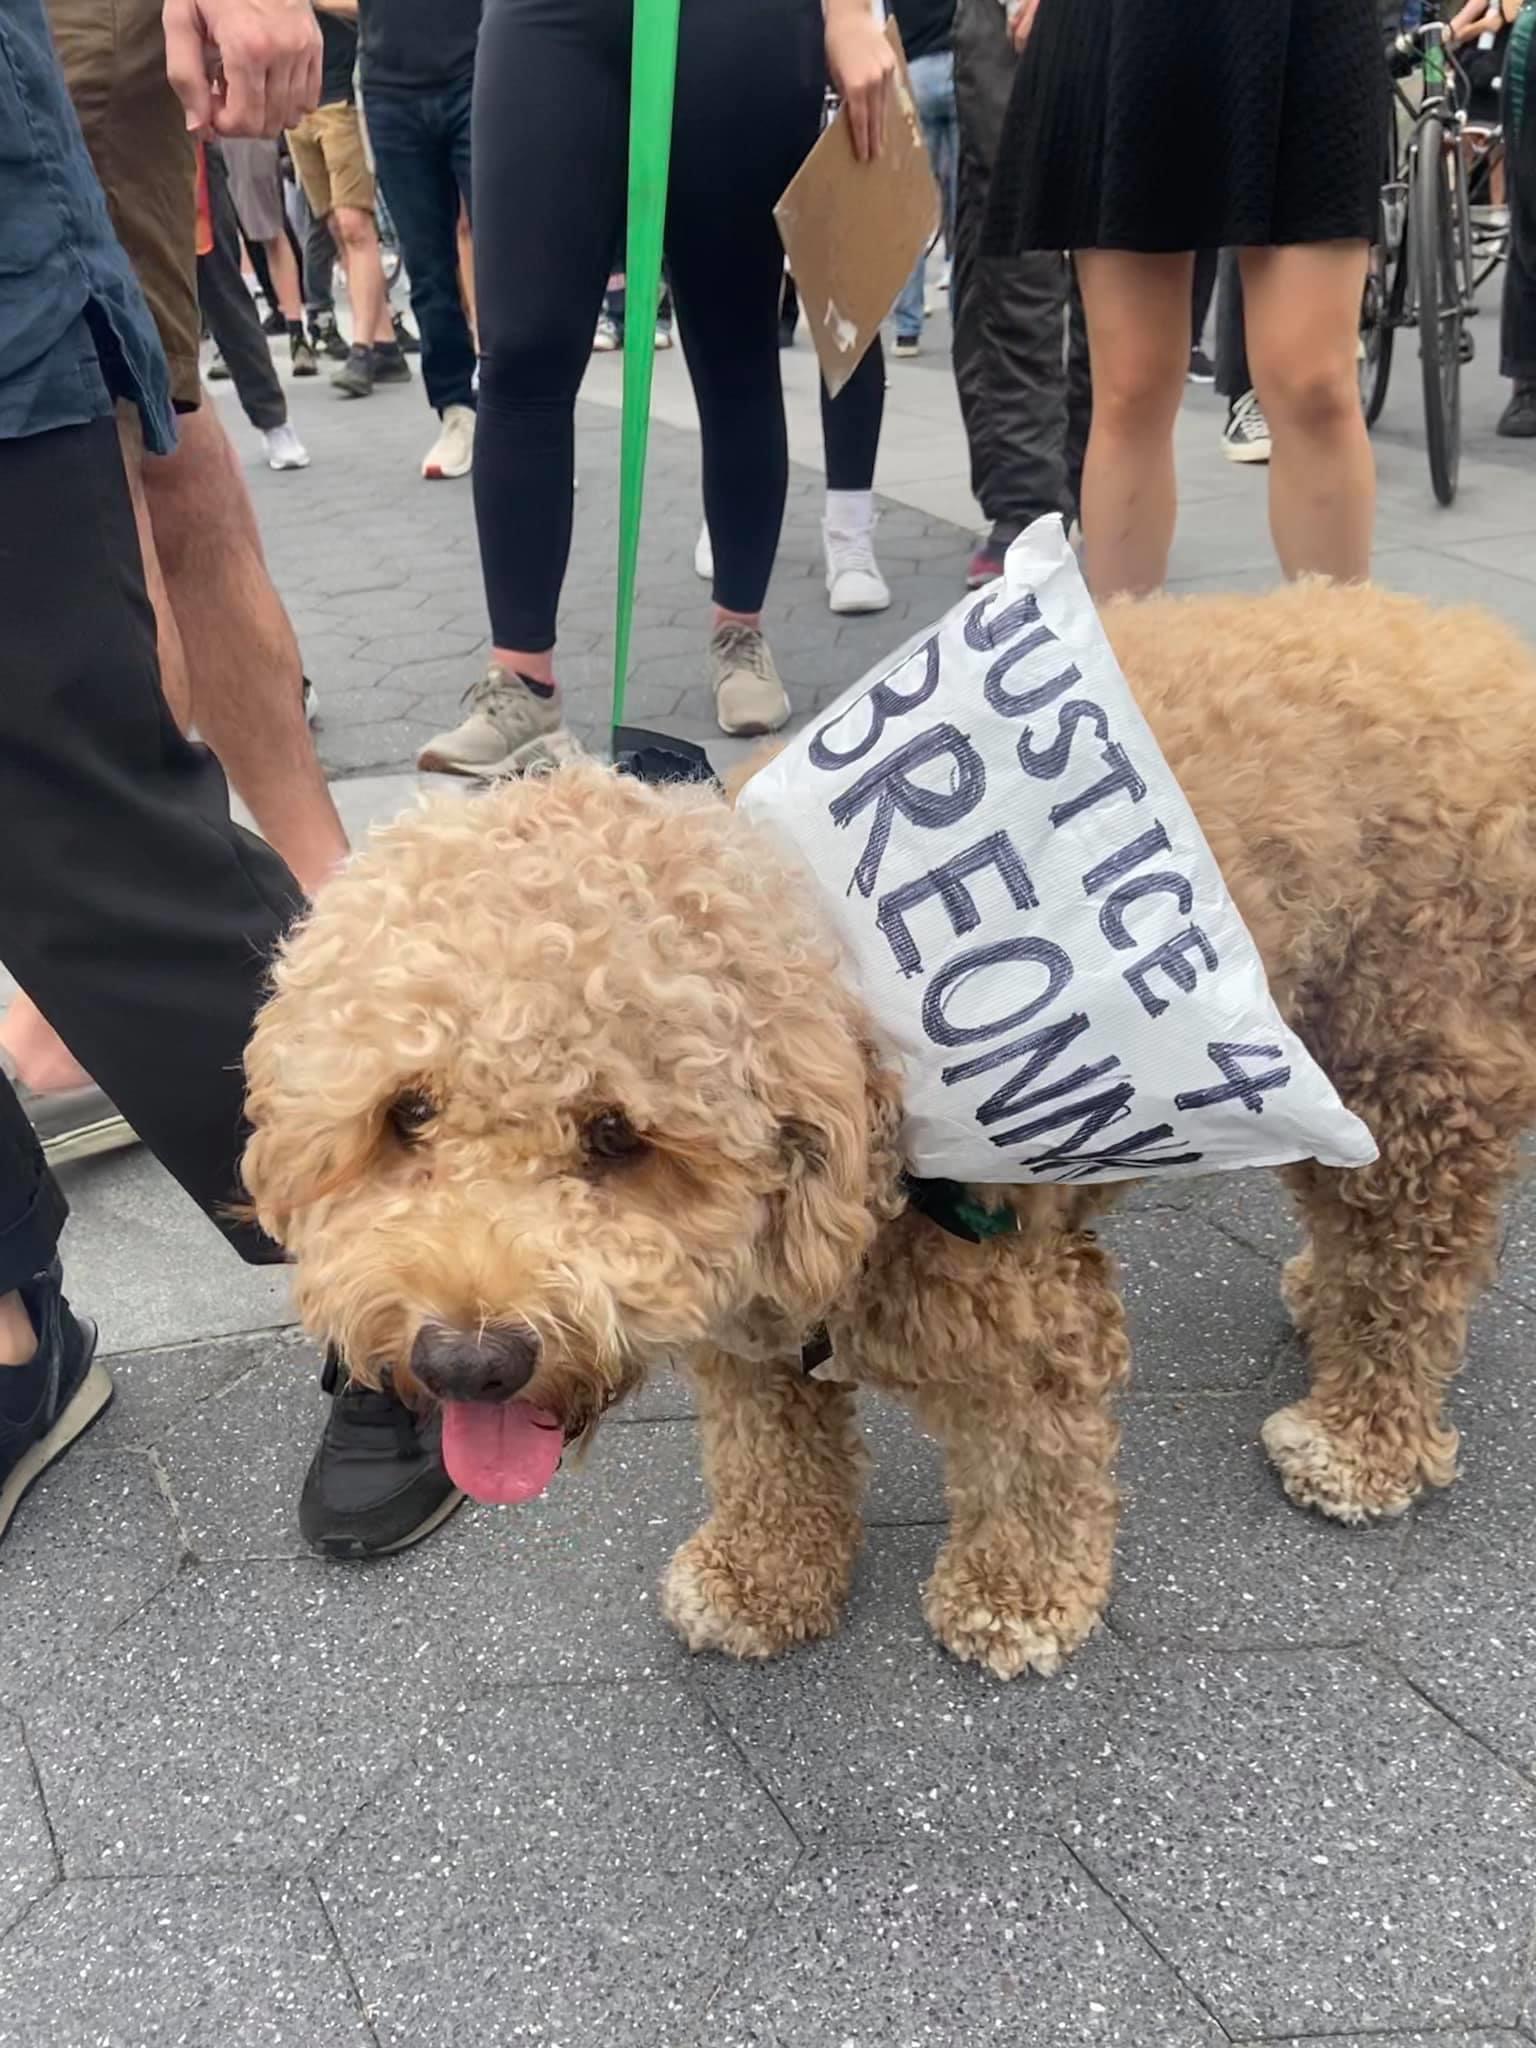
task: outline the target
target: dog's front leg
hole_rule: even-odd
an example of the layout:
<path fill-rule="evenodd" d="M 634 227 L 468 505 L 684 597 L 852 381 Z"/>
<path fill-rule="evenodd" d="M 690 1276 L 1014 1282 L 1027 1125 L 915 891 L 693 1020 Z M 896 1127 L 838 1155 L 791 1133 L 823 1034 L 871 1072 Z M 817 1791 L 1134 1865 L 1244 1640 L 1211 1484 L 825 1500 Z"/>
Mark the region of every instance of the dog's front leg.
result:
<path fill-rule="evenodd" d="M 738 1657 L 767 1657 L 835 1630 L 847 1594 L 861 1529 L 859 1504 L 865 1456 L 849 1389 L 806 1379 L 798 1360 L 753 1364 L 714 1351 L 689 1360 L 688 1371 L 697 1389 L 704 1470 L 714 1512 L 674 1556 L 662 1580 L 663 1612 L 691 1649 L 720 1649 Z"/>
<path fill-rule="evenodd" d="M 945 1445 L 951 1531 L 925 1589 L 924 1611 L 932 1631 L 956 1655 L 1007 1679 L 1026 1671 L 1051 1674 L 1098 1624 L 1109 1596 L 1117 1513 L 1113 1466 L 1119 1435 L 1110 1397 L 1129 1369 L 1129 1342 L 1108 1259 L 1089 1239 L 1010 1269 L 1009 1284 L 1019 1290 L 1016 1313 L 993 1300 L 973 1323 L 976 1345 L 954 1378 L 928 1378 L 910 1394 L 924 1423 Z M 1016 1349 L 1002 1339 L 1010 1329 L 1022 1333 Z"/>

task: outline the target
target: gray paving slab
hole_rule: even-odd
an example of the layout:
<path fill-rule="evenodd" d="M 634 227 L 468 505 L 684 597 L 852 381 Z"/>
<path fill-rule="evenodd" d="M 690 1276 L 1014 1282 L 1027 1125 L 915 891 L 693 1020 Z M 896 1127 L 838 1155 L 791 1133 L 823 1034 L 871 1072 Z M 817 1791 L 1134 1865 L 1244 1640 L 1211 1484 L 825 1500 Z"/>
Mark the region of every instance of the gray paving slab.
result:
<path fill-rule="evenodd" d="M 948 1847 L 933 1853 L 910 1845 L 833 1851 L 796 1872 L 751 1940 L 747 1956 L 710 2011 L 709 2040 L 722 2048 L 960 2048 L 984 2042 L 1026 2043 L 1035 2048 L 1213 2048 L 1227 2038 L 1058 1842 L 1025 1833 L 984 1850 Z"/>
<path fill-rule="evenodd" d="M 705 2003 L 799 1851 L 794 1837 L 709 1713 L 676 1687 L 628 1685 L 580 1689 L 558 1686 L 477 1699 L 434 1730 L 415 1763 L 385 1789 L 324 1862 L 318 1881 L 382 2043 L 412 2048 L 457 2048 L 530 2038 L 555 2048 L 692 2042 Z"/>
<path fill-rule="evenodd" d="M 1120 1673 L 1118 1695 L 1100 1699 L 1102 1750 L 1087 1742 L 1065 1839 L 1235 2037 L 1411 2029 L 1432 2016 L 1441 2026 L 1512 2025 L 1525 1995 L 1536 1906 L 1536 1794 L 1388 1672 L 1347 1654 L 1315 1652 L 1294 1656 L 1181 1656 L 1138 1660 Z"/>
<path fill-rule="evenodd" d="M 1103 1238 L 1117 1255 L 1132 1344 L 1132 1384 L 1139 1392 L 1176 1393 L 1250 1386 L 1266 1378 L 1289 1331 L 1273 1266 L 1194 1213 L 1181 1214 L 1176 1228 L 1161 1213 L 1113 1215 L 1103 1225 Z"/>
<path fill-rule="evenodd" d="M 1126 1406 L 1119 1469 L 1124 1498 L 1110 1619 L 1117 1631 L 1136 1640 L 1240 1648 L 1359 1641 L 1383 1612 L 1408 1541 L 1410 1525 L 1403 1520 L 1352 1532 L 1298 1512 L 1286 1499 L 1260 1446 L 1259 1426 L 1278 1401 L 1266 1388 L 1255 1393 L 1152 1401 L 1132 1399 Z"/>
<path fill-rule="evenodd" d="M 1118 1668 L 1123 1653 L 1102 1635 L 1085 1646 L 1057 1680 L 1004 1687 L 946 1655 L 927 1632 L 920 1610 L 921 1591 L 943 1533 L 935 1529 L 880 1529 L 867 1536 L 843 1628 L 835 1638 L 760 1667 L 705 1655 L 693 1666 L 699 1683 L 798 1832 L 809 1841 L 876 1843 L 922 1837 L 1003 1837 L 1043 1823 L 1069 1807 L 1075 1774 L 1092 1748 L 1077 1732 L 1085 1706 Z"/>
<path fill-rule="evenodd" d="M 57 1880 L 58 1866 L 35 1772 L 24 1741 L 21 1723 L 12 1715 L 0 1713 L 0 1936 L 4 1935 L 30 1906 L 43 1896 Z"/>
<path fill-rule="evenodd" d="M 146 1151 L 130 1150 L 76 1163 L 59 1175 L 73 1212 L 62 1243 L 71 1300 L 99 1322 L 103 1353 L 172 1345 L 227 1333 L 265 1329 L 292 1322 L 288 1276 L 282 1267 L 248 1267 L 222 1240 L 194 1204 Z"/>
<path fill-rule="evenodd" d="M 57 1889 L 0 1948 L 0 2048 L 371 2048 L 374 2042 L 313 1889 L 304 1881 L 231 1884 L 159 1880 L 113 1883 L 70 1882 Z"/>
<path fill-rule="evenodd" d="M 63 1463 L 45 1473 L 28 1494 L 0 1550 L 0 1707 L 21 1705 L 78 1662 L 144 1605 L 176 1574 L 183 1546 L 148 1457 L 96 1451 L 88 1437 Z"/>
<path fill-rule="evenodd" d="M 435 1644 L 423 1635 L 398 1572 L 278 1563 L 188 1571 L 29 1704 L 25 1723 L 67 1876 L 295 1874 L 327 1844 L 428 1728 L 456 1705 L 450 1675 Z"/>
<path fill-rule="evenodd" d="M 1419 1510 L 1414 1546 L 1395 1598 L 1376 1623 L 1376 1640 L 1407 1675 L 1448 1712 L 1536 1783 L 1536 1461 L 1536 1395 L 1531 1368 L 1536 1351 L 1536 1314 L 1497 1295 L 1483 1304 L 1474 1323 L 1465 1369 L 1453 1392 L 1452 1416 L 1462 1431 L 1461 1476 L 1451 1489 Z"/>
<path fill-rule="evenodd" d="M 1328 2048 L 1518 2048 L 1524 2037 L 1511 2030 L 1497 2028 L 1459 2031 L 1429 2033 L 1294 2037 L 1286 2042 L 1273 2044 L 1273 2048 L 1320 2048 L 1325 2042 Z"/>

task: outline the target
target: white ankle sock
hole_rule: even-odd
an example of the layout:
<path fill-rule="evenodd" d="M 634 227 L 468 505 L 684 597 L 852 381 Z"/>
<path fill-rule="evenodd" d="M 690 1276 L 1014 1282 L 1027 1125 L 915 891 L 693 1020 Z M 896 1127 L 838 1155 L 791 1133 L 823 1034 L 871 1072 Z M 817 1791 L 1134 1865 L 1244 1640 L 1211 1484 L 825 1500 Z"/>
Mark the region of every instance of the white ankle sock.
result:
<path fill-rule="evenodd" d="M 875 520 L 874 495 L 872 490 L 842 491 L 827 489 L 825 505 L 825 520 L 829 530 L 846 535 L 867 535 L 872 532 Z"/>

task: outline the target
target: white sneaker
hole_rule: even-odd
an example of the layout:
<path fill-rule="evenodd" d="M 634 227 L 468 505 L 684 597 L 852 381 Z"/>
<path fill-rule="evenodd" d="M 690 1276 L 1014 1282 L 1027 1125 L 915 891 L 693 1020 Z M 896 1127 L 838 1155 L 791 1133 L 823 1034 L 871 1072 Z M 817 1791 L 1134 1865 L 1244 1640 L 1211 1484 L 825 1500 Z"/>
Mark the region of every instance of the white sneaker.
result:
<path fill-rule="evenodd" d="M 459 403 L 444 408 L 438 437 L 422 461 L 421 472 L 423 478 L 432 480 L 458 478 L 468 474 L 472 467 L 475 415 L 473 408 Z"/>
<path fill-rule="evenodd" d="M 713 583 L 714 561 L 712 541 L 708 526 L 706 522 L 701 524 L 693 556 L 694 573 L 702 580 Z"/>
<path fill-rule="evenodd" d="M 710 644 L 718 724 L 723 733 L 739 737 L 764 735 L 779 730 L 791 716 L 791 707 L 762 632 L 739 621 L 728 621 L 716 629 Z"/>
<path fill-rule="evenodd" d="M 267 465 L 274 471 L 300 470 L 309 466 L 311 458 L 290 423 L 285 423 L 262 434 Z"/>
<path fill-rule="evenodd" d="M 826 569 L 826 583 L 831 611 L 836 614 L 865 614 L 883 611 L 891 604 L 891 592 L 879 570 L 873 551 L 872 530 L 853 533 L 836 531 L 824 518 L 822 527 Z"/>
<path fill-rule="evenodd" d="M 464 694 L 472 709 L 460 725 L 431 739 L 418 755 L 418 767 L 424 771 L 493 778 L 543 772 L 581 753 L 579 745 L 563 726 L 558 698 L 540 698 L 493 660 L 484 677 Z"/>
<path fill-rule="evenodd" d="M 1233 462 L 1244 464 L 1264 464 L 1270 462 L 1272 449 L 1271 433 L 1254 391 L 1249 390 L 1233 402 L 1222 435 L 1223 453 Z"/>

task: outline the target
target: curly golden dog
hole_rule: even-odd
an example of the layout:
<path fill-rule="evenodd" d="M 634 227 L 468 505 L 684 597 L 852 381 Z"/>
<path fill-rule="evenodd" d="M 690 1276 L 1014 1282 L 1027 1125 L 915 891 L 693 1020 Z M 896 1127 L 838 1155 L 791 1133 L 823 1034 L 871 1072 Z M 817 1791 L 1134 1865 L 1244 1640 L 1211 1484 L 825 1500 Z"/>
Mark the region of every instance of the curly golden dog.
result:
<path fill-rule="evenodd" d="M 252 1134 L 244 1169 L 262 1223 L 292 1250 L 302 1319 L 363 1378 L 444 1403 L 444 1457 L 469 1491 L 508 1501 L 541 1491 L 570 1442 L 660 1361 L 682 1357 L 696 1384 L 711 1515 L 666 1568 L 664 1609 L 690 1646 L 764 1657 L 836 1627 L 860 1535 L 861 1452 L 853 1385 L 897 1395 L 944 1444 L 952 1524 L 924 1594 L 927 1620 L 945 1646 L 1001 1676 L 1052 1670 L 1096 1626 L 1109 1590 L 1116 1515 L 1114 1397 L 1130 1358 L 1112 1264 L 1092 1232 L 1112 1189 L 1038 1185 L 975 1192 L 1017 1210 L 1019 1232 L 965 1243 L 907 1205 L 897 1148 L 899 1103 L 806 884 L 751 824 L 705 790 L 657 791 L 583 764 L 473 800 L 437 799 L 383 831 L 331 884 L 285 947 L 248 1056 Z M 1261 598 L 1163 599 L 1106 611 L 1115 650 L 1264 956 L 1277 1004 L 1378 1139 L 1380 1160 L 1363 1171 L 1286 1170 L 1310 1241 L 1286 1274 L 1285 1297 L 1310 1349 L 1311 1391 L 1265 1425 L 1265 1444 L 1291 1498 L 1347 1522 L 1394 1514 L 1454 1477 L 1458 1437 L 1444 1410 L 1472 1302 L 1495 1264 L 1499 1207 L 1536 1109 L 1536 675 L 1529 652 L 1489 618 L 1371 590 L 1302 586 Z M 832 1359 L 809 1377 L 801 1347 L 823 1325 Z"/>

